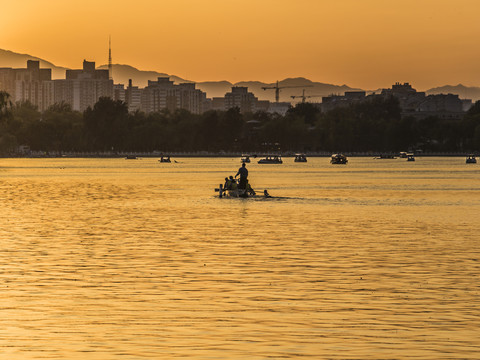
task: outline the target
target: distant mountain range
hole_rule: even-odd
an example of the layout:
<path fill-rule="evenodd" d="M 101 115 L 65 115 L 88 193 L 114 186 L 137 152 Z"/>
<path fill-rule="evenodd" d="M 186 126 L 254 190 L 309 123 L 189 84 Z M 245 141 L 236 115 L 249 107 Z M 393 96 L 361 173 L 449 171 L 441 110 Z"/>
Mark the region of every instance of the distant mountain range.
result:
<path fill-rule="evenodd" d="M 21 54 L 17 53 L 7 50 L 0 49 L 0 67 L 21 68 L 26 68 L 27 60 L 35 60 L 40 61 L 40 68 L 52 68 L 52 77 L 55 79 L 60 79 L 65 78 L 65 71 L 68 69 L 66 68 L 56 66 L 50 62 L 27 54 Z"/>
<path fill-rule="evenodd" d="M 435 95 L 436 94 L 447 94 L 449 93 L 454 94 L 458 94 L 461 99 L 471 99 L 474 101 L 480 100 L 480 87 L 467 87 L 461 84 L 459 84 L 454 86 L 448 85 L 440 87 L 433 88 L 426 91 L 427 94 Z"/>
<path fill-rule="evenodd" d="M 345 85 L 340 86 L 315 82 L 309 80 L 304 78 L 289 78 L 278 82 L 280 87 L 285 86 L 289 88 L 280 89 L 280 101 L 292 101 L 291 96 L 296 96 L 301 95 L 304 88 L 306 96 L 319 96 L 310 98 L 313 102 L 320 102 L 322 96 L 327 96 L 333 94 L 342 94 L 346 91 L 361 90 L 351 88 Z M 275 90 L 263 90 L 262 87 L 271 87 L 277 84 L 272 83 L 266 83 L 255 81 L 248 81 L 233 83 L 226 81 L 209 81 L 207 82 L 196 82 L 196 87 L 201 90 L 207 93 L 207 97 L 223 97 L 234 86 L 245 86 L 261 100 L 275 101 Z M 142 71 L 128 65 L 113 64 L 112 67 L 113 76 L 115 83 L 128 84 L 128 80 L 132 79 L 134 86 L 144 87 L 148 85 L 148 80 L 155 80 L 159 77 L 168 77 L 176 83 L 195 82 L 177 76 L 153 71 Z M 101 65 L 99 69 L 107 69 L 107 65 Z M 297 101 L 302 100 L 298 97 Z"/>
<path fill-rule="evenodd" d="M 280 90 L 280 101 L 293 101 L 292 96 L 300 96 L 305 89 L 305 96 L 310 96 L 309 102 L 320 102 L 322 96 L 326 96 L 334 94 L 344 94 L 345 91 L 357 91 L 362 89 L 352 88 L 346 85 L 337 85 L 315 82 L 302 77 L 296 78 L 289 78 L 279 81 L 279 87 L 288 87 Z M 232 83 L 227 81 L 210 81 L 206 82 L 196 82 L 196 87 L 207 93 L 207 97 L 222 97 L 234 86 L 245 86 L 261 100 L 275 101 L 275 89 L 263 90 L 262 87 L 273 87 L 276 83 L 266 83 L 255 81 L 245 81 L 236 83 Z M 168 77 L 176 83 L 195 82 L 174 75 L 152 71 L 145 71 L 137 69 L 129 65 L 113 64 L 113 74 L 114 82 L 128 86 L 128 80 L 132 79 L 134 86 L 144 87 L 148 85 L 148 80 L 155 80 L 159 77 Z M 64 79 L 67 68 L 59 67 L 48 61 L 26 54 L 21 54 L 6 50 L 0 49 L 0 67 L 25 68 L 28 60 L 39 60 L 41 68 L 51 68 L 53 79 Z M 426 90 L 426 94 L 433 94 L 448 93 L 457 94 L 462 98 L 467 98 L 476 101 L 480 99 L 480 87 L 467 87 L 460 84 L 455 86 L 449 85 Z M 108 65 L 102 65 L 97 68 L 106 69 Z M 294 101 L 300 101 L 301 97 L 297 97 Z M 83 65 L 80 61 L 79 68 Z"/>

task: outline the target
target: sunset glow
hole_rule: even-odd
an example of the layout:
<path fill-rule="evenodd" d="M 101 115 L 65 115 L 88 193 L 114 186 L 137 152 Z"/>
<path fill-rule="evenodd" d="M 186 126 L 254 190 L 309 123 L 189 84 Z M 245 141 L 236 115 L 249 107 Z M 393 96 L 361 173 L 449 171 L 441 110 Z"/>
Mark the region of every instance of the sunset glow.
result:
<path fill-rule="evenodd" d="M 480 2 L 476 0 L 343 0 L 339 1 L 307 0 L 292 1 L 280 0 L 244 1 L 194 0 L 158 1 L 154 0 L 126 1 L 106 1 L 22 0 L 3 5 L 0 15 L 0 27 L 3 34 L 0 48 L 39 57 L 60 66 L 80 69 L 83 59 L 94 61 L 99 65 L 108 63 L 108 36 L 112 35 L 112 54 L 114 63 L 131 65 L 143 70 L 153 70 L 175 75 L 195 81 L 226 80 L 233 82 L 251 80 L 270 82 L 289 77 L 302 76 L 316 81 L 369 89 L 387 87 L 397 81 L 412 83 L 418 90 L 449 84 L 480 85 L 480 48 L 478 44 L 480 37 Z"/>

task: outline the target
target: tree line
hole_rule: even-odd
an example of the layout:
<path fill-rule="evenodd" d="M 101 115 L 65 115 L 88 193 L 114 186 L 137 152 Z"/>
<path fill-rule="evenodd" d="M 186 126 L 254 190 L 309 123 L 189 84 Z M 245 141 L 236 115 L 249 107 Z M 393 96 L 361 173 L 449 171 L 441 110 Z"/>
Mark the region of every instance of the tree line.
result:
<path fill-rule="evenodd" d="M 58 152 L 142 152 L 161 151 L 166 153 L 203 151 L 214 152 L 264 152 L 273 150 L 303 152 L 395 152 L 408 150 L 474 152 L 480 150 L 480 102 L 476 103 L 461 119 L 442 119 L 438 117 L 429 117 L 421 120 L 410 117 L 402 117 L 398 101 L 393 97 L 371 97 L 366 101 L 339 108 L 323 113 L 311 103 L 300 103 L 289 109 L 285 116 L 263 112 L 242 114 L 237 107 L 224 111 L 208 111 L 199 115 L 180 109 L 173 111 L 165 110 L 149 114 L 139 111 L 130 114 L 126 103 L 108 98 L 100 98 L 96 104 L 82 113 L 72 110 L 71 106 L 65 103 L 55 104 L 42 113 L 34 106 L 27 102 L 12 104 L 7 93 L 0 91 L 0 153 L 4 155 L 14 154 L 19 145 L 25 145 L 35 151 Z"/>

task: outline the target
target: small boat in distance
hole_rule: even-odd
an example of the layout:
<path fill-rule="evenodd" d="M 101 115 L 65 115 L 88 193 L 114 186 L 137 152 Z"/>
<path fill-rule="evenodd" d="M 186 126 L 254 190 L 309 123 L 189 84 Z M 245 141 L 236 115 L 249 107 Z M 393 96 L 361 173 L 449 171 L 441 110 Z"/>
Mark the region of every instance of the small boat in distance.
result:
<path fill-rule="evenodd" d="M 476 158 L 474 154 L 471 154 L 467 156 L 466 161 L 467 164 L 477 163 L 477 162 Z"/>
<path fill-rule="evenodd" d="M 264 158 L 259 160 L 258 163 L 259 164 L 282 164 L 283 162 L 281 156 L 277 155 L 269 155 Z"/>
<path fill-rule="evenodd" d="M 295 157 L 294 162 L 307 162 L 307 159 L 305 154 L 295 154 Z"/>
<path fill-rule="evenodd" d="M 374 158 L 377 159 L 396 159 L 396 157 L 394 155 L 390 154 L 381 154 L 378 156 Z"/>
<path fill-rule="evenodd" d="M 241 162 L 244 163 L 249 163 L 251 162 L 250 157 L 250 155 L 242 155 Z"/>
<path fill-rule="evenodd" d="M 333 154 L 331 157 L 331 161 L 330 159 L 331 164 L 347 164 L 348 162 L 348 160 L 346 156 L 342 154 Z"/>
<path fill-rule="evenodd" d="M 171 163 L 171 161 L 170 156 L 162 156 L 159 160 L 159 162 L 164 163 Z"/>
<path fill-rule="evenodd" d="M 399 154 L 399 158 L 407 158 L 408 156 L 409 155 L 405 152 L 400 152 Z"/>
<path fill-rule="evenodd" d="M 135 155 L 128 155 L 124 158 L 127 159 L 137 159 L 137 156 Z"/>
<path fill-rule="evenodd" d="M 415 161 L 415 159 L 414 154 L 410 153 L 408 154 L 407 155 L 407 161 Z"/>

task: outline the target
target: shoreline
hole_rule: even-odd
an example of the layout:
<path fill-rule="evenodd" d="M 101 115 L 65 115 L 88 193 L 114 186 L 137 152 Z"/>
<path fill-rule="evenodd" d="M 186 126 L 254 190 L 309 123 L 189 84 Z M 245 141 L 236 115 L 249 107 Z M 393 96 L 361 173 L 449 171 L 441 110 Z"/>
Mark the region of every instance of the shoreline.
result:
<path fill-rule="evenodd" d="M 139 158 L 159 158 L 169 156 L 172 158 L 200 158 L 204 157 L 211 158 L 231 158 L 242 157 L 245 153 L 232 152 L 232 153 L 223 152 L 219 153 L 205 152 L 182 152 L 160 153 L 154 152 L 150 153 L 136 152 L 113 153 L 109 152 L 70 152 L 56 153 L 34 152 L 36 153 L 21 154 L 0 155 L 0 158 L 6 159 L 29 158 L 27 159 L 44 158 L 126 158 L 127 156 Z M 472 153 L 476 155 L 476 152 L 422 152 L 420 153 L 414 153 L 416 157 L 465 157 Z M 400 154 L 391 152 L 337 152 L 343 154 L 348 157 L 377 157 L 381 154 L 394 156 L 398 158 Z M 308 152 L 304 153 L 308 157 L 330 157 L 334 152 Z M 278 152 L 274 154 L 287 158 L 295 157 L 295 152 L 286 152 L 284 153 Z M 269 155 L 266 153 L 259 153 L 251 152 L 249 156 L 253 158 L 259 158 Z"/>

